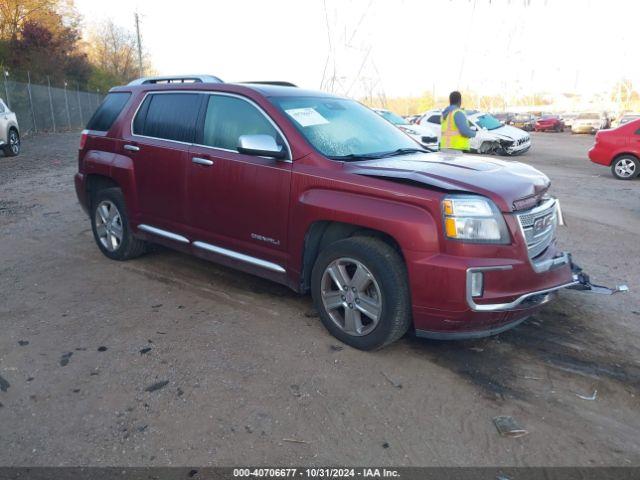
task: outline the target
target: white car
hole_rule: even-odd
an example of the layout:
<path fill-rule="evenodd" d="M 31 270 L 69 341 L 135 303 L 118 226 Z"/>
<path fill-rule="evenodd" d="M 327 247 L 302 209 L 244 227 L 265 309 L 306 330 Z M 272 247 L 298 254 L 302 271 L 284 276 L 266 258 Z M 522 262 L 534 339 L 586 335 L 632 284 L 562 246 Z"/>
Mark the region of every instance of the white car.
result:
<path fill-rule="evenodd" d="M 4 151 L 5 156 L 17 156 L 20 151 L 20 142 L 19 129 L 15 113 L 11 111 L 1 98 L 0 101 L 0 149 Z"/>
<path fill-rule="evenodd" d="M 490 114 L 485 112 L 471 111 L 466 111 L 468 120 L 472 129 L 476 131 L 476 136 L 470 139 L 470 148 L 472 153 L 482 153 L 495 152 L 504 155 L 517 155 L 522 154 L 529 150 L 531 146 L 531 139 L 529 134 L 523 130 L 509 125 L 505 125 Z M 442 110 L 430 110 L 423 115 L 417 123 L 422 126 L 430 125 L 438 128 L 437 133 L 439 138 L 441 133 L 440 128 Z"/>
<path fill-rule="evenodd" d="M 601 114 L 594 112 L 580 113 L 574 120 L 571 127 L 571 133 L 588 133 L 593 134 L 606 127 L 606 122 L 604 118 Z"/>
<path fill-rule="evenodd" d="M 373 110 L 385 119 L 396 126 L 424 146 L 435 151 L 439 148 L 439 144 L 440 126 L 428 124 L 427 125 L 411 124 L 404 118 L 388 110 L 374 108 Z"/>

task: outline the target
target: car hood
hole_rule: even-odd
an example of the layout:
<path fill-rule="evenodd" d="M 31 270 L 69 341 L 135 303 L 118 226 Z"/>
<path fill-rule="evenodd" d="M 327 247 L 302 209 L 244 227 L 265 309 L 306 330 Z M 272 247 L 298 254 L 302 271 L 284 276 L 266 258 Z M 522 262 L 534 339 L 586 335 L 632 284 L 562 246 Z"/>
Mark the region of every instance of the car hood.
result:
<path fill-rule="evenodd" d="M 419 133 L 420 135 L 427 136 L 436 136 L 440 128 L 431 127 L 418 124 L 408 124 L 404 125 L 398 125 L 399 128 L 403 128 L 412 130 Z"/>
<path fill-rule="evenodd" d="M 509 140 L 519 140 L 524 138 L 529 137 L 529 134 L 521 129 L 510 125 L 504 125 L 496 129 L 485 131 L 488 133 L 494 135 L 500 139 Z"/>
<path fill-rule="evenodd" d="M 476 193 L 491 198 L 503 212 L 514 211 L 514 202 L 527 198 L 539 198 L 549 189 L 550 181 L 548 177 L 533 167 L 519 162 L 505 161 L 493 158 L 466 154 L 436 152 L 434 153 L 420 153 L 382 159 L 345 163 L 344 168 L 351 173 L 393 180 L 393 179 L 419 183 L 429 187 L 447 191 Z"/>

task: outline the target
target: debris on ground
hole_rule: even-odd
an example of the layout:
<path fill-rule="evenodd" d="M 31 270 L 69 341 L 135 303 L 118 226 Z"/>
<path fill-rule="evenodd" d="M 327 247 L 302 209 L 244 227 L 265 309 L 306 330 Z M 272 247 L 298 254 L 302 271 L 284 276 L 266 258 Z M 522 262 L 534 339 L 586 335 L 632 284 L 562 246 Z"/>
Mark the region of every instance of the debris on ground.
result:
<path fill-rule="evenodd" d="M 331 346 L 330 344 L 330 350 L 333 351 L 341 351 L 345 348 L 343 346 L 339 345 L 332 344 Z"/>
<path fill-rule="evenodd" d="M 107 351 L 107 347 L 105 346 L 99 346 L 97 350 L 98 352 L 102 352 Z"/>
<path fill-rule="evenodd" d="M 596 400 L 597 396 L 597 389 L 596 389 L 591 396 L 586 396 L 579 394 L 576 393 L 576 396 L 584 400 L 592 401 Z"/>
<path fill-rule="evenodd" d="M 497 429 L 500 435 L 505 437 L 516 438 L 521 437 L 530 433 L 525 429 L 520 426 L 513 417 L 509 416 L 498 416 L 493 418 L 493 422 Z"/>
<path fill-rule="evenodd" d="M 19 340 L 18 342 L 19 346 L 25 346 L 29 344 L 29 341 L 23 340 Z"/>
<path fill-rule="evenodd" d="M 146 354 L 152 350 L 152 348 L 150 347 L 144 347 L 146 348 L 142 348 L 139 352 L 141 355 Z"/>
<path fill-rule="evenodd" d="M 161 381 L 153 384 L 149 386 L 144 390 L 148 392 L 153 392 L 161 389 L 165 387 L 169 382 L 170 381 Z"/>
<path fill-rule="evenodd" d="M 470 347 L 469 350 L 480 353 L 483 352 L 484 352 L 484 348 L 476 347 Z"/>
<path fill-rule="evenodd" d="M 295 384 L 291 384 L 293 385 L 290 385 L 290 389 L 293 396 L 297 397 L 301 397 L 302 394 L 301 394 L 299 385 Z"/>
<path fill-rule="evenodd" d="M 283 441 L 291 443 L 306 444 L 310 443 L 309 442 L 302 440 L 295 439 L 291 438 L 284 438 Z"/>
<path fill-rule="evenodd" d="M 7 391 L 10 386 L 10 383 L 5 379 L 1 376 L 0 377 L 0 391 L 4 392 L 8 392 Z"/>
<path fill-rule="evenodd" d="M 71 357 L 73 354 L 73 352 L 67 352 L 62 355 L 60 359 L 60 366 L 64 366 L 68 365 L 69 362 Z"/>
<path fill-rule="evenodd" d="M 390 444 L 388 442 L 384 442 L 382 445 L 383 448 L 386 449 L 390 448 Z"/>
<path fill-rule="evenodd" d="M 402 384 L 396 382 L 389 377 L 386 373 L 382 371 L 380 372 L 389 383 L 396 388 L 400 389 L 403 388 Z"/>

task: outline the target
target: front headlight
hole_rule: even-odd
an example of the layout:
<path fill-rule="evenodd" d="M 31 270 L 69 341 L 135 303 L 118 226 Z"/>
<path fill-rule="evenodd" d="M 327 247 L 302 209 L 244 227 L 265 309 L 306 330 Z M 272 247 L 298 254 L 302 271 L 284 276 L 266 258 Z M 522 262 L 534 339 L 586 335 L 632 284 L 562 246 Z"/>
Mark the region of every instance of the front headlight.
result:
<path fill-rule="evenodd" d="M 448 238 L 473 243 L 494 243 L 505 244 L 509 243 L 510 239 L 503 216 L 491 200 L 478 196 L 448 196 L 442 202 L 445 233 Z"/>

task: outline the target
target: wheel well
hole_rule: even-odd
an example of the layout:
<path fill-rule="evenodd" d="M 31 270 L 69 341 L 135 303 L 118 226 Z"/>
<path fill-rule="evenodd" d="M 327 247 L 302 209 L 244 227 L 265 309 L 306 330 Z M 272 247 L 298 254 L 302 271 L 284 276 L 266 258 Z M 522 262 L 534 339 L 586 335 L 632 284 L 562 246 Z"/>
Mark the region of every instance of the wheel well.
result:
<path fill-rule="evenodd" d="M 624 152 L 616 155 L 612 160 L 610 165 L 613 165 L 615 161 L 624 156 L 629 156 L 634 158 L 637 160 L 639 160 L 638 156 L 632 153 Z"/>
<path fill-rule="evenodd" d="M 404 260 L 400 246 L 393 237 L 381 231 L 364 227 L 358 225 L 339 222 L 327 221 L 319 221 L 312 224 L 305 235 L 305 239 L 302 263 L 302 269 L 300 285 L 300 289 L 303 294 L 310 290 L 311 273 L 316 259 L 321 251 L 327 246 L 339 240 L 356 236 L 367 236 L 377 238 L 383 241 L 399 252 L 399 253 Z"/>
<path fill-rule="evenodd" d="M 107 188 L 120 187 L 118 183 L 109 177 L 97 174 L 91 174 L 87 176 L 86 185 L 87 193 L 87 197 L 89 200 L 91 202 L 96 193 Z"/>

